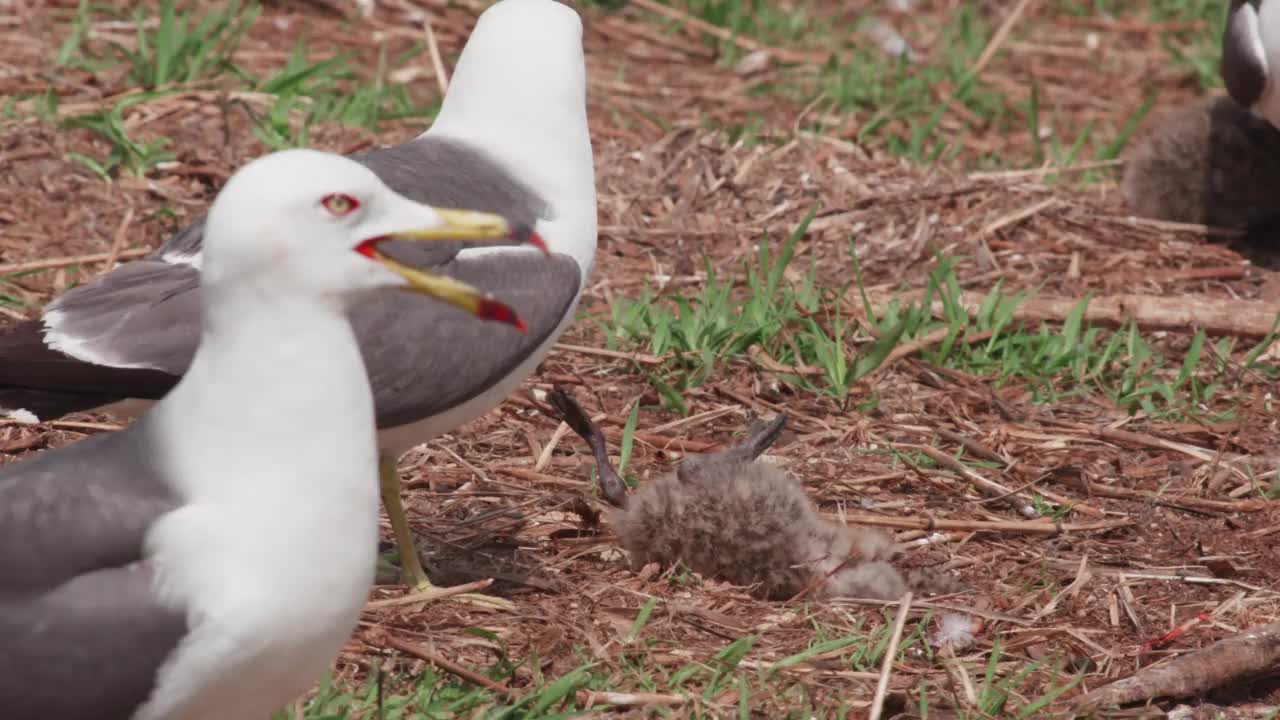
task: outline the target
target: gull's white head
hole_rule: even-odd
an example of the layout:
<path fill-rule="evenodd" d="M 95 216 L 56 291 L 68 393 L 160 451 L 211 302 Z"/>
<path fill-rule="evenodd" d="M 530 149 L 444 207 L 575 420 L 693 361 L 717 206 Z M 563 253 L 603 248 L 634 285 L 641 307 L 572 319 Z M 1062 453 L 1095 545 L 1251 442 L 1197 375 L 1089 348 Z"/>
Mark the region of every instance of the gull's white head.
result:
<path fill-rule="evenodd" d="M 482 12 L 459 57 L 439 114 L 425 134 L 468 142 L 482 149 L 535 191 L 550 205 L 550 214 L 537 224 L 555 252 L 571 254 L 582 266 L 584 282 L 593 265 L 597 238 L 597 213 L 593 154 L 588 126 L 582 20 L 574 9 L 555 0 L 501 0 Z"/>
<path fill-rule="evenodd" d="M 1271 72 L 1271 68 L 1280 68 L 1280 0 L 1231 0 L 1223 37 L 1222 58 L 1220 72 L 1229 94 L 1235 102 L 1251 110 L 1280 128 L 1280 91 L 1277 87 L 1276 73 Z"/>
<path fill-rule="evenodd" d="M 540 124 L 545 117 L 552 121 L 561 113 L 580 118 L 585 132 L 585 65 L 582 46 L 583 29 L 581 19 L 573 9 L 555 0 L 500 0 L 481 14 L 458 60 L 435 125 L 449 126 L 489 118 L 509 125 Z"/>
<path fill-rule="evenodd" d="M 205 230 L 202 284 L 213 293 L 246 292 L 278 298 L 286 295 L 346 303 L 363 292 L 397 286 L 430 295 L 484 317 L 517 321 L 509 310 L 461 282 L 398 264 L 378 251 L 379 244 L 389 239 L 442 242 L 462 240 L 508 242 L 524 232 L 498 216 L 461 210 L 441 209 L 413 202 L 389 189 L 372 171 L 355 161 L 333 153 L 299 149 L 268 154 L 245 165 L 228 180 L 210 209 Z M 541 246 L 541 240 L 532 234 L 528 241 Z"/>

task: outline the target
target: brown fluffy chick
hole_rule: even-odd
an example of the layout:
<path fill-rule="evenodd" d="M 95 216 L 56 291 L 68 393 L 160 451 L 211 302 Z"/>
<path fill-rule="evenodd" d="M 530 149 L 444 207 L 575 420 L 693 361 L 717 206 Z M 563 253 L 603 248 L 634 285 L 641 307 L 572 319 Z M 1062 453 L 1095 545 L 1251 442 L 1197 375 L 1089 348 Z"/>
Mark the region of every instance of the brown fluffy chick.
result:
<path fill-rule="evenodd" d="M 890 600 L 900 597 L 908 588 L 920 593 L 949 592 L 959 588 L 953 579 L 925 568 L 905 576 L 892 563 L 895 552 L 891 537 L 878 530 L 840 525 L 821 517 L 799 483 L 780 469 L 756 458 L 775 442 L 786 421 L 782 414 L 769 423 L 754 422 L 743 442 L 725 452 L 687 457 L 673 474 L 644 485 L 628 498 L 626 487 L 610 463 L 603 435 L 578 404 L 563 388 L 556 388 L 547 398 L 564 422 L 586 441 L 595 458 L 602 497 L 612 506 L 608 514 L 610 525 L 629 554 L 633 570 L 652 562 L 667 568 L 679 562 L 698 574 L 749 588 L 757 598 L 787 600 L 805 591 L 819 597 L 849 597 Z"/>
<path fill-rule="evenodd" d="M 1157 219 L 1243 229 L 1280 217 L 1280 131 L 1227 97 L 1218 97 L 1176 110 L 1163 117 L 1155 129 L 1140 142 L 1127 160 L 1122 189 L 1131 208 L 1140 215 Z"/>

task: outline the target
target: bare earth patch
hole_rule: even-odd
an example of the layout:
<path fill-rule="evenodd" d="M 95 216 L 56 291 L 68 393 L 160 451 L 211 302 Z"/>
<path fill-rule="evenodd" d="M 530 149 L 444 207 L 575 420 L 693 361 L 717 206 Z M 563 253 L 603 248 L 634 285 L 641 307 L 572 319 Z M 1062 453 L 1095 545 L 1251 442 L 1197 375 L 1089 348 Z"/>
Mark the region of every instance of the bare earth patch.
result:
<path fill-rule="evenodd" d="M 842 705 L 857 718 L 869 709 L 882 668 L 853 650 L 887 642 L 898 608 L 895 604 L 761 602 L 737 588 L 675 572 L 631 573 L 595 514 L 589 452 L 542 411 L 534 393 L 565 383 L 603 423 L 615 451 L 633 403 L 642 403 L 629 469 L 643 483 L 689 452 L 717 449 L 742 434 L 750 415 L 789 414 L 788 431 L 769 454 L 799 478 L 825 514 L 891 529 L 913 564 L 954 570 L 975 592 L 912 601 L 884 707 L 917 717 L 926 691 L 930 717 L 976 716 L 965 683 L 982 683 L 993 655 L 995 677 L 1019 676 L 1001 713 L 1012 713 L 1078 677 L 1079 684 L 1050 705 L 1060 711 L 1082 692 L 1280 616 L 1280 508 L 1271 500 L 1280 462 L 1276 380 L 1245 364 L 1270 327 L 1247 314 L 1280 308 L 1280 275 L 1255 267 L 1204 228 L 1170 226 L 1128 217 L 1109 167 L 1097 183 L 1033 171 L 974 173 L 917 166 L 857 141 L 858 113 L 839 118 L 851 132 L 792 133 L 802 102 L 750 92 L 761 80 L 720 63 L 697 33 L 663 32 L 641 5 L 613 14 L 584 9 L 600 214 L 598 265 L 579 319 L 524 389 L 486 417 L 407 456 L 402 464 L 410 517 L 448 583 L 496 578 L 489 591 L 512 597 L 515 612 L 491 611 L 452 601 L 371 605 L 336 669 L 340 681 L 366 677 L 392 653 L 408 657 L 408 679 L 427 664 L 405 648 L 484 672 L 502 657 L 514 666 L 500 682 L 483 678 L 499 701 L 589 664 L 641 710 L 671 703 L 677 716 L 736 714 L 745 686 L 711 679 L 726 645 L 755 636 L 737 671 L 749 680 L 752 717 L 783 717 L 803 706 L 823 717 Z M 739 280 L 762 242 L 779 245 L 814 211 L 785 276 L 800 283 L 809 270 L 828 294 L 812 321 L 831 331 L 836 313 L 855 326 L 844 339 L 851 354 L 875 340 L 862 290 L 877 313 L 894 297 L 918 297 L 946 256 L 959 290 L 980 301 L 994 285 L 1064 302 L 1022 307 L 1029 337 L 1046 318 L 1058 327 L 1081 298 L 1126 296 L 1120 317 L 1138 317 L 1144 342 L 1178 367 L 1195 334 L 1174 311 L 1193 303 L 1214 355 L 1225 337 L 1218 391 L 1200 411 L 1155 418 L 1119 405 L 1096 385 L 1062 376 L 1050 403 L 1028 383 L 928 359 L 942 335 L 904 340 L 880 367 L 852 384 L 845 402 L 779 379 L 822 375 L 755 352 L 723 359 L 705 382 L 682 390 L 687 416 L 665 410 L 648 373 L 666 377 L 674 358 L 631 346 L 606 349 L 614 305 L 645 291 L 696 296 L 708 282 L 703 256 L 720 279 Z M 217 83 L 145 104 L 125 117 L 137 135 L 172 138 L 176 158 L 141 179 L 122 176 L 109 184 L 66 154 L 107 155 L 103 140 L 30 117 L 5 120 L 0 139 L 0 313 L 25 318 L 65 288 L 154 246 L 203 211 L 229 172 L 266 149 L 250 132 L 251 118 Z M 1030 66 L 1063 126 L 1091 119 L 1120 128 L 1142 97 L 1102 97 L 1099 83 L 1136 90 L 1140 79 L 1168 87 L 1156 111 L 1195 93 L 1152 60 L 1155 30 L 1136 22 L 1112 27 L 1083 21 L 1061 24 L 1036 47 L 1019 38 L 992 59 L 987 81 L 997 88 L 1024 83 Z M 305 28 L 317 56 L 343 50 L 373 64 L 380 44 L 404 53 L 423 37 L 406 4 L 387 2 L 368 20 L 301 1 L 269 4 L 235 57 L 245 68 L 277 68 L 289 54 L 278 36 Z M 109 72 L 62 71 L 49 64 L 75 16 L 74 2 L 0 10 L 0 94 L 26 97 L 56 74 L 63 113 L 105 106 L 128 86 Z M 84 416 L 38 426 L 0 425 L 0 449 L 8 461 L 112 427 L 110 419 Z M 311 145 L 344 152 L 414 136 L 420 121 L 388 121 L 380 133 L 328 124 L 313 130 Z M 950 610 L 975 617 L 977 645 L 950 661 L 922 647 Z M 455 57 L 475 17 L 472 7 L 427 2 L 443 56 Z M 977 128 L 968 148 L 1007 149 L 1011 167 L 1025 167 L 1033 154 L 1027 133 Z M 1072 70 L 1071 55 L 1087 31 L 1114 49 L 1100 74 Z M 1280 703 L 1276 682 L 1235 685 L 1215 701 L 1245 707 Z M 418 74 L 407 86 L 426 104 L 439 95 L 426 52 L 408 61 Z M 719 131 L 755 113 L 774 140 L 752 145 Z M 930 46 L 922 26 L 945 4 L 926 3 L 904 31 L 919 49 Z M 670 679 L 694 662 L 711 668 L 689 676 L 678 695 Z M 576 695 L 580 703 L 611 701 L 595 686 Z M 1143 645 L 1190 621 L 1185 633 L 1166 644 Z M 1086 318 L 1109 333 L 1116 317 L 1090 313 Z M 388 585 L 372 593 L 379 602 L 402 592 Z M 819 53 L 800 43 L 789 54 Z"/>

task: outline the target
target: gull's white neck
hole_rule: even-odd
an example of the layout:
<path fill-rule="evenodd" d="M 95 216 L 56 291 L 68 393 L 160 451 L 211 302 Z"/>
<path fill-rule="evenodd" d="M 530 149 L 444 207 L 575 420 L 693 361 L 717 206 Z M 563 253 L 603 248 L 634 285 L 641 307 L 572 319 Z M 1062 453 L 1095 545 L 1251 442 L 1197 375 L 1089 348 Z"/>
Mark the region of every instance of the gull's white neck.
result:
<path fill-rule="evenodd" d="M 342 303 L 335 300 L 296 299 L 283 292 L 273 298 L 252 287 L 218 288 L 205 286 L 204 330 L 199 348 L 182 381 L 161 405 L 186 431 L 172 440 L 202 459 L 183 492 L 193 499 L 215 502 L 245 502 L 254 497 L 295 498 L 298 514 L 314 517 L 328 499 L 363 502 L 372 514 L 376 505 L 376 456 L 372 399 L 362 359 Z M 215 466 L 222 476 L 217 482 L 201 482 Z M 354 513 L 349 504 L 338 510 Z"/>
<path fill-rule="evenodd" d="M 341 573 L 348 567 L 373 569 L 376 557 L 378 493 L 376 440 L 372 397 L 360 352 L 342 303 L 275 293 L 241 282 L 233 288 L 206 286 L 204 330 L 199 348 L 181 383 L 155 408 L 165 428 L 160 441 L 180 494 L 195 507 L 228 514 L 255 567 L 266 573 L 284 573 L 304 582 L 296 557 L 309 556 Z"/>
<path fill-rule="evenodd" d="M 148 553 L 158 567 L 160 595 L 185 611 L 191 632 L 162 668 L 156 692 L 138 719 L 264 717 L 306 689 L 325 672 L 356 623 L 373 580 L 376 559 L 378 491 L 373 405 L 362 359 L 341 303 L 306 301 L 237 283 L 235 288 L 204 287 L 206 312 L 202 344 L 181 383 L 153 409 L 157 444 L 184 506 L 158 520 L 147 537 Z"/>

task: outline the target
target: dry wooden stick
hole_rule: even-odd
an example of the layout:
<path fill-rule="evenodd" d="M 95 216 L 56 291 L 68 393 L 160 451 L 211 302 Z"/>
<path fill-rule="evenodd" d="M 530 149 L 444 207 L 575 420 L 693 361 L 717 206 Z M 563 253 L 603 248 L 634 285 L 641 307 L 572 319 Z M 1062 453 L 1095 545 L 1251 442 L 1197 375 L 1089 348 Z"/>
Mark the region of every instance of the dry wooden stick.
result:
<path fill-rule="evenodd" d="M 1085 310 L 1084 321 L 1120 325 L 1132 320 L 1143 328 L 1185 331 L 1200 327 L 1210 334 L 1264 337 L 1270 333 L 1280 314 L 1280 303 L 1187 295 L 1168 297 L 1123 294 L 1092 298 Z M 1082 298 L 1039 296 L 1026 299 L 1013 310 L 1013 319 L 1035 322 L 1062 322 L 1075 310 Z M 970 313 L 977 313 L 986 297 L 982 293 L 966 291 L 961 294 L 961 302 Z M 873 306 L 878 314 L 883 312 L 891 298 L 887 297 L 873 298 Z M 924 291 L 916 291 L 899 295 L 899 301 L 919 300 Z M 931 305 L 933 313 L 940 316 L 943 311 L 942 301 L 938 300 Z"/>
<path fill-rule="evenodd" d="M 491 679 L 444 658 L 432 651 L 419 645 L 405 641 L 395 637 L 389 636 L 385 640 L 386 644 L 400 651 L 425 661 L 435 666 L 467 681 L 485 688 L 497 694 L 506 699 L 512 698 L 514 694 L 512 690 L 496 682 Z"/>
<path fill-rule="evenodd" d="M 883 711 L 883 707 L 887 694 L 892 668 L 906 620 L 908 616 L 914 594 L 909 591 L 902 596 L 890 639 L 888 644 L 869 715 L 869 720 L 879 720 Z"/>
<path fill-rule="evenodd" d="M 649 428 L 649 432 L 665 434 L 667 431 L 682 428 L 689 428 L 706 423 L 717 418 L 738 412 L 740 409 L 730 406 L 725 406 L 681 418 Z"/>
<path fill-rule="evenodd" d="M 1010 460 L 1002 456 L 993 450 L 973 439 L 960 433 L 949 430 L 945 428 L 938 427 L 925 429 L 935 433 L 942 438 L 960 445 L 973 455 L 1007 466 L 1011 464 Z"/>
<path fill-rule="evenodd" d="M 439 48 L 436 35 L 430 18 L 423 21 L 429 54 L 433 69 L 442 97 L 447 94 L 449 82 L 448 72 L 445 68 Z"/>
<path fill-rule="evenodd" d="M 639 353 L 631 353 L 558 342 L 553 346 L 553 350 L 607 358 L 633 361 L 639 364 L 652 365 L 661 364 L 665 359 L 654 355 Z"/>
<path fill-rule="evenodd" d="M 964 437 L 941 428 L 936 429 L 903 425 L 897 425 L 898 428 L 912 432 L 934 432 L 962 445 L 975 454 L 1003 463 L 1008 464 L 1005 460 L 991 451 L 978 445 Z M 1073 511 L 1096 517 L 1104 517 L 1104 512 L 1087 504 L 1040 487 L 1036 489 L 1037 493 L 1060 505 L 1067 506 Z M 949 455 L 931 446 L 911 446 L 919 448 L 931 457 L 950 468 L 968 476 L 965 471 L 971 472 L 978 477 L 982 477 Z M 1017 488 L 996 493 L 991 497 L 1002 500 L 1022 492 L 1039 483 L 1032 481 Z M 993 481 L 987 481 L 998 487 L 1004 487 Z M 929 450 L 923 450 L 924 447 L 929 447 Z"/>
<path fill-rule="evenodd" d="M 1185 295 L 1170 297 L 1135 295 L 1117 295 L 1091 299 L 1085 313 L 1085 320 L 1120 325 L 1132 319 L 1141 327 L 1176 330 L 1202 328 L 1208 333 L 1264 337 L 1272 331 L 1280 314 L 1280 303 Z M 1029 299 L 1013 312 L 1015 318 L 1036 321 L 1064 321 L 1079 303 L 1078 298 L 1037 297 Z M 975 308 L 980 306 L 983 297 L 977 293 L 964 293 L 964 302 Z"/>
<path fill-rule="evenodd" d="M 1225 501 L 1191 497 L 1175 497 L 1161 498 L 1150 492 L 1112 485 L 1105 485 L 1093 483 L 1083 476 L 1058 478 L 1061 483 L 1074 485 L 1090 495 L 1123 499 L 1133 499 L 1205 510 L 1229 512 L 1257 512 L 1273 505 L 1270 501 L 1260 499 L 1237 501 Z"/>
<path fill-rule="evenodd" d="M 1114 567 L 1095 565 L 1091 570 L 1093 574 L 1119 578 L 1123 583 L 1129 579 L 1207 585 L 1229 585 L 1256 592 L 1274 594 L 1270 589 L 1229 578 L 1222 578 L 1196 574 L 1162 574 L 1132 570 L 1121 567 Z M 1052 567 L 1073 570 L 1077 567 L 1076 562 L 1066 558 L 1048 558 L 1043 561 Z M 1122 600 L 1132 605 L 1138 604 L 1128 587 L 1123 586 L 1119 588 Z M 1135 618 L 1135 627 L 1139 627 L 1143 633 L 1148 634 L 1142 623 Z"/>
<path fill-rule="evenodd" d="M 1078 710 L 1091 710 L 1161 697 L 1185 697 L 1197 695 L 1230 682 L 1244 680 L 1257 675 L 1275 672 L 1280 665 L 1280 620 L 1219 641 L 1209 646 L 1164 663 L 1147 667 L 1128 677 L 1093 691 L 1079 698 L 1075 705 Z"/>
<path fill-rule="evenodd" d="M 550 461 L 555 449 L 566 434 L 570 433 L 570 427 L 562 421 L 553 432 L 552 436 L 543 447 L 541 452 L 535 460 L 534 469 L 535 472 L 542 472 Z"/>
<path fill-rule="evenodd" d="M 149 249 L 141 249 L 120 250 L 113 256 L 112 252 L 56 257 L 21 263 L 13 263 L 0 265 L 0 275 L 19 273 L 60 268 L 75 265 L 96 263 L 111 260 L 131 259 L 141 257 L 151 252 Z"/>
<path fill-rule="evenodd" d="M 816 367 L 804 365 L 791 366 L 782 364 L 770 357 L 759 347 L 754 345 L 748 348 L 747 353 L 751 360 L 762 369 L 769 372 L 796 375 L 821 377 L 826 374 L 826 370 Z"/>
<path fill-rule="evenodd" d="M 1191 232 L 1210 237 L 1221 237 L 1230 238 L 1242 236 L 1245 232 L 1239 229 L 1211 226 L 1202 224 L 1160 220 L 1135 216 L 1114 216 L 1097 214 L 1092 216 L 1093 219 L 1138 227 L 1143 227 L 1172 232 Z"/>
<path fill-rule="evenodd" d="M 1171 450 L 1191 457 L 1203 463 L 1213 463 L 1221 459 L 1212 451 L 1193 445 L 1135 432 L 1105 427 L 1096 427 L 1072 421 L 1061 420 L 1041 415 L 1039 421 L 1073 429 L 1101 439 L 1126 442 L 1157 449 Z M 1221 465 L 1243 480 L 1252 481 L 1246 472 L 1232 463 L 1228 462 Z"/>
<path fill-rule="evenodd" d="M 953 108 L 958 97 L 958 93 L 969 81 L 977 78 L 989 62 L 1003 45 L 1009 33 L 1025 11 L 1031 0 L 1021 0 L 1005 18 L 990 39 L 976 62 L 965 75 L 961 83 L 942 100 L 943 107 L 948 111 Z"/>
<path fill-rule="evenodd" d="M 1128 519 L 1085 523 L 1063 523 L 1049 520 L 1031 521 L 1001 521 L 945 520 L 930 518 L 906 517 L 889 517 L 870 515 L 849 515 L 844 516 L 848 523 L 908 530 L 1018 533 L 1048 535 L 1076 532 L 1104 531 L 1132 525 L 1133 521 Z M 827 517 L 838 520 L 841 516 L 831 513 L 821 513 Z"/>
<path fill-rule="evenodd" d="M 893 364 L 898 360 L 943 341 L 952 332 L 950 327 L 942 327 L 918 338 L 894 347 L 881 364 L 866 374 L 861 381 L 865 382 Z M 982 342 L 991 338 L 994 334 L 993 329 L 965 334 L 956 340 L 957 344 L 964 345 Z"/>
<path fill-rule="evenodd" d="M 585 480 L 571 480 L 521 467 L 500 466 L 489 468 L 494 472 L 529 482 L 567 488 L 576 493 L 580 493 L 585 489 L 590 489 L 590 483 Z"/>
<path fill-rule="evenodd" d="M 1022 170 L 990 171 L 969 173 L 966 178 L 974 181 L 987 180 L 1021 180 L 1031 178 L 1040 179 L 1047 175 L 1083 172 L 1091 170 L 1118 167 L 1124 163 L 1124 159 L 1111 159 L 1113 160 L 1093 161 L 1064 166 L 1051 165 L 1039 168 Z"/>
<path fill-rule="evenodd" d="M 134 208 L 130 205 L 125 211 L 123 218 L 114 235 L 112 244 L 108 257 L 98 275 L 100 275 L 110 271 L 119 259 L 123 246 L 127 231 L 132 221 L 134 213 Z"/>
<path fill-rule="evenodd" d="M 1040 201 L 995 219 L 982 228 L 979 232 L 979 237 L 989 236 L 1002 229 L 1030 218 L 1058 203 L 1058 198 L 1054 195 Z"/>
<path fill-rule="evenodd" d="M 722 444 L 676 438 L 665 435 L 641 431 L 634 431 L 633 437 L 659 449 L 674 449 L 684 452 L 703 453 L 710 452 L 723 448 Z M 622 443 L 623 430 L 606 427 L 601 430 L 611 442 Z"/>
<path fill-rule="evenodd" d="M 191 99 L 207 102 L 216 102 L 230 100 L 237 100 L 245 103 L 269 107 L 273 103 L 278 101 L 278 97 L 268 93 L 253 91 L 227 91 L 191 89 L 187 86 L 175 83 L 159 87 L 153 91 L 159 93 L 173 92 L 162 96 L 164 100 L 171 103 L 178 100 Z M 135 88 L 91 101 L 61 104 L 57 109 L 58 116 L 63 117 L 87 114 L 112 105 L 119 101 L 148 91 L 141 88 Z M 300 95 L 300 105 L 307 106 L 314 102 L 313 98 Z M 31 101 L 24 101 L 18 104 L 19 108 L 32 108 Z"/>
<path fill-rule="evenodd" d="M 1021 0 L 1005 18 L 986 46 L 976 62 L 969 72 L 970 75 L 975 77 L 979 75 L 1004 43 L 1012 29 L 1030 4 L 1031 0 Z"/>
<path fill-rule="evenodd" d="M 1099 427 L 1071 421 L 1043 417 L 1039 419 L 1043 422 L 1051 423 L 1070 428 L 1097 438 L 1130 443 L 1156 449 L 1175 451 L 1203 462 L 1214 462 L 1216 455 L 1211 451 L 1197 446 L 1139 433 L 1115 428 Z"/>
<path fill-rule="evenodd" d="M 113 432 L 125 429 L 128 425 L 117 423 L 90 422 L 74 421 L 48 421 L 40 423 L 30 423 L 22 420 L 9 417 L 0 417 L 0 427 L 9 426 L 38 426 L 82 432 Z"/>
<path fill-rule="evenodd" d="M 1016 494 L 1008 488 L 977 473 L 946 453 L 926 445 L 916 445 L 912 448 L 917 449 L 938 463 L 958 473 L 971 482 L 989 496 L 999 497 L 1011 505 L 1014 509 L 1025 517 L 1034 518 L 1039 518 L 1040 514 L 1030 503 L 1027 499 Z"/>
<path fill-rule="evenodd" d="M 1247 267 L 1242 264 L 1198 268 L 1176 269 L 1152 272 L 1147 275 L 1153 282 L 1165 282 L 1178 280 L 1235 279 L 1244 279 L 1247 275 Z"/>

